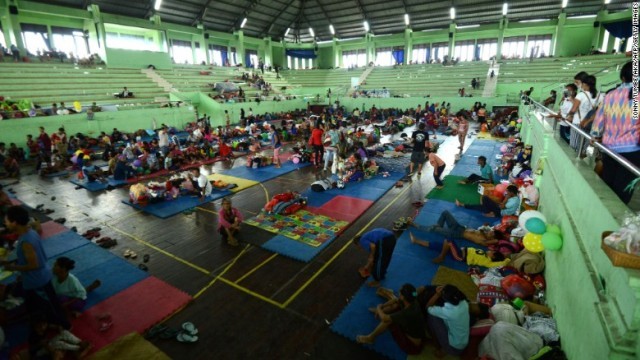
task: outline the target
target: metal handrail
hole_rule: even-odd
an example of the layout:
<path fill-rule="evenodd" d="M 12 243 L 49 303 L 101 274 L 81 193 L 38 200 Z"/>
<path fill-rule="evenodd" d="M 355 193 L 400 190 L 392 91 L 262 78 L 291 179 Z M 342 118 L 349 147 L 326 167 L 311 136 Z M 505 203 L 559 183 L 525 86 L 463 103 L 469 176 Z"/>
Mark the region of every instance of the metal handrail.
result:
<path fill-rule="evenodd" d="M 565 123 L 571 127 L 581 138 L 579 149 L 582 149 L 585 141 L 590 141 L 593 146 L 610 157 L 633 173 L 636 177 L 640 177 L 640 169 L 626 159 L 602 144 L 593 140 L 595 139 L 585 132 L 579 127 L 574 124 L 565 121 Z M 527 101 L 536 107 L 551 115 L 558 115 L 558 113 L 550 109 L 529 97 L 530 98 L 523 98 L 523 101 Z M 553 130 L 556 131 L 558 123 L 558 119 L 554 119 Z"/>

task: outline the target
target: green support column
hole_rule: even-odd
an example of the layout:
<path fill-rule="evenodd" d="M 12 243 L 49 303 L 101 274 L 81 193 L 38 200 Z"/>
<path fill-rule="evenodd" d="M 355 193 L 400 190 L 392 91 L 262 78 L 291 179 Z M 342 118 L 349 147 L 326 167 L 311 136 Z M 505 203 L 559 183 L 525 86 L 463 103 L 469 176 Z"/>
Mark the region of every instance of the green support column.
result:
<path fill-rule="evenodd" d="M 249 65 L 245 63 L 245 56 L 244 39 L 244 35 L 242 30 L 237 30 L 239 31 L 234 32 L 236 43 L 236 62 L 238 63 L 242 63 L 245 68 Z"/>
<path fill-rule="evenodd" d="M 98 5 L 93 4 L 89 6 L 89 10 L 92 15 L 92 19 L 90 20 L 94 23 L 90 25 L 94 28 L 89 31 L 95 35 L 93 39 L 95 47 L 90 49 L 90 53 L 97 53 L 105 62 L 107 61 L 106 48 L 106 32 L 100 9 Z"/>
<path fill-rule="evenodd" d="M 208 42 L 206 38 L 205 40 L 205 31 L 203 30 L 202 29 L 199 39 L 201 46 L 200 50 L 204 52 L 203 60 L 204 58 L 207 64 L 211 64 L 212 63 L 212 59 L 210 57 L 210 53 L 208 50 Z"/>
<path fill-rule="evenodd" d="M 605 17 L 606 16 L 608 12 L 606 10 L 602 10 L 598 12 L 594 22 L 599 22 L 600 24 L 596 31 L 595 30 L 596 35 L 592 39 L 592 45 L 594 49 L 599 50 L 602 44 L 602 42 L 604 34 L 604 29 L 601 22 L 604 16 Z"/>
<path fill-rule="evenodd" d="M 449 60 L 453 60 L 454 50 L 456 31 L 456 26 L 455 22 L 452 22 L 449 27 L 449 33 L 453 35 L 449 37 L 448 54 Z"/>
<path fill-rule="evenodd" d="M 564 33 L 564 29 L 566 21 L 566 13 L 562 12 L 559 16 L 557 25 L 556 30 L 555 43 L 553 49 L 553 55 L 557 57 L 562 56 L 567 56 L 563 49 Z"/>
<path fill-rule="evenodd" d="M 23 38 L 22 38 L 20 22 L 19 23 L 18 15 L 13 15 L 9 13 L 8 16 L 13 36 L 12 43 L 8 43 L 6 47 L 10 47 L 13 43 L 18 47 L 22 56 L 26 55 L 26 50 L 24 46 Z"/>
<path fill-rule="evenodd" d="M 524 59 L 528 59 L 530 56 L 530 52 L 528 52 L 528 35 L 525 36 L 524 51 L 524 55 L 521 54 L 522 58 Z"/>
<path fill-rule="evenodd" d="M 365 36 L 366 46 L 366 66 L 368 66 L 370 62 L 375 61 L 375 46 L 371 33 L 367 33 Z"/>
<path fill-rule="evenodd" d="M 333 41 L 333 47 L 335 61 L 335 65 L 341 68 L 345 67 L 343 65 L 342 50 L 341 46 L 338 43 L 336 38 L 334 36 Z"/>
<path fill-rule="evenodd" d="M 11 22 L 9 20 L 9 14 L 8 7 L 0 7 L 0 26 L 2 30 L 5 43 L 8 49 L 13 42 L 12 38 L 13 30 Z"/>
<path fill-rule="evenodd" d="M 412 41 L 412 31 L 410 28 L 406 28 L 404 33 L 405 41 L 405 53 L 404 64 L 407 65 L 411 59 L 412 55 L 413 46 Z"/>
<path fill-rule="evenodd" d="M 331 58 L 331 59 L 330 63 L 326 65 L 331 68 L 336 68 L 334 67 L 339 66 L 338 49 L 337 39 L 334 37 L 332 37 Z"/>
<path fill-rule="evenodd" d="M 274 65 L 273 60 L 273 50 L 272 39 L 269 37 L 265 37 L 264 40 L 264 57 L 263 59 L 265 64 Z"/>
<path fill-rule="evenodd" d="M 508 19 L 505 17 L 503 17 L 500 22 L 499 25 L 498 42 L 497 46 L 496 61 L 501 60 L 502 56 L 502 46 L 504 38 L 504 32 L 508 25 Z"/>

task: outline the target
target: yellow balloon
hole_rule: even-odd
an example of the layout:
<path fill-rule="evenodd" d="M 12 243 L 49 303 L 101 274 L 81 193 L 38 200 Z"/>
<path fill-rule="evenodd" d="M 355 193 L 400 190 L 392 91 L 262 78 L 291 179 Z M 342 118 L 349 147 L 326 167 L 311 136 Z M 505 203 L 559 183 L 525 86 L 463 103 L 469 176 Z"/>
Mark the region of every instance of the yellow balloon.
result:
<path fill-rule="evenodd" d="M 82 106 L 80 102 L 79 101 L 75 101 L 73 104 L 74 108 L 77 112 L 81 112 L 82 110 Z"/>
<path fill-rule="evenodd" d="M 544 247 L 542 243 L 542 235 L 529 232 L 524 236 L 523 241 L 524 248 L 531 252 L 535 253 L 540 252 L 544 250 Z"/>
<path fill-rule="evenodd" d="M 508 124 L 511 126 L 516 126 L 516 122 L 514 121 L 512 121 Z"/>

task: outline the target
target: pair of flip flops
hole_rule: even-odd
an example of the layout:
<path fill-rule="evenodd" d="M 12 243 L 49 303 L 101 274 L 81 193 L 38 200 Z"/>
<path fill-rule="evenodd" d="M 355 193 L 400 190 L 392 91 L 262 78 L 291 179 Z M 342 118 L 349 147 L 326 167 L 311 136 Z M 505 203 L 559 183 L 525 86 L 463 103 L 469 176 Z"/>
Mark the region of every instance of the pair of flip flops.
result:
<path fill-rule="evenodd" d="M 123 254 L 124 257 L 127 258 L 136 259 L 138 255 L 137 254 L 137 253 L 132 250 L 128 249 L 126 249 Z"/>
<path fill-rule="evenodd" d="M 103 237 L 99 239 L 95 242 L 101 247 L 107 249 L 111 248 L 119 244 L 117 242 L 116 240 L 109 237 Z"/>
<path fill-rule="evenodd" d="M 160 324 L 153 327 L 147 332 L 146 337 L 148 339 L 152 339 L 158 337 L 161 339 L 168 340 L 174 338 L 180 342 L 187 343 L 193 343 L 198 341 L 198 330 L 192 322 L 186 322 L 182 324 L 180 329 L 171 328 L 163 324 Z"/>

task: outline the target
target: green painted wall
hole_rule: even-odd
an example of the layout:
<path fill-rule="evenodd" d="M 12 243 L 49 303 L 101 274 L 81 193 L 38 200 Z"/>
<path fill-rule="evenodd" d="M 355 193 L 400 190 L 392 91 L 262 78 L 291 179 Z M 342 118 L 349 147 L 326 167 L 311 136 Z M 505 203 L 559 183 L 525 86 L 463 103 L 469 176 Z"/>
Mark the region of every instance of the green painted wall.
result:
<path fill-rule="evenodd" d="M 554 136 L 550 126 L 544 124 L 534 117 L 528 118 L 529 114 L 526 108 L 522 107 L 519 113 L 524 114 L 523 138 L 534 147 L 534 165 L 540 158 L 544 170 L 540 187 L 540 208 L 549 222 L 560 226 L 563 232 L 564 246 L 559 252 L 545 252 L 547 266 L 545 272 L 547 283 L 547 298 L 554 313 L 562 338 L 563 348 L 570 359 L 636 359 L 635 350 L 640 342 L 638 338 L 638 322 L 640 318 L 637 289 L 629 284 L 639 281 L 639 273 L 612 266 L 609 260 L 600 248 L 602 232 L 617 229 L 627 208 L 597 176 L 590 165 L 575 160 L 575 155 L 564 142 Z"/>
<path fill-rule="evenodd" d="M 140 51 L 108 48 L 106 52 L 108 64 L 110 68 L 138 68 L 140 69 L 147 68 L 148 65 L 152 64 L 159 69 L 171 69 L 173 66 L 171 59 L 168 53 L 164 52 Z"/>
<path fill-rule="evenodd" d="M 591 19 L 587 22 L 571 23 L 569 19 L 566 25 L 565 25 L 562 44 L 558 48 L 557 56 L 573 56 L 577 54 L 581 54 L 588 53 L 592 45 L 592 38 L 597 35 L 595 31 L 599 29 L 593 27 L 593 21 L 596 19 Z"/>
<path fill-rule="evenodd" d="M 317 62 L 317 67 L 321 69 L 326 69 L 335 67 L 334 62 L 334 56 L 333 47 L 323 47 L 319 48 L 317 54 L 318 56 L 316 60 Z"/>
<path fill-rule="evenodd" d="M 39 127 L 43 125 L 48 133 L 56 131 L 60 126 L 64 126 L 68 134 L 74 134 L 78 132 L 94 136 L 99 135 L 100 131 L 111 132 L 113 128 L 131 132 L 141 129 L 153 129 L 153 119 L 159 127 L 163 123 L 182 129 L 186 123 L 195 119 L 193 110 L 186 106 L 178 108 L 163 108 L 95 113 L 94 120 L 90 121 L 86 119 L 86 114 L 82 114 L 58 116 L 37 117 L 19 120 L 0 121 L 0 134 L 2 134 L 2 141 L 8 144 L 14 142 L 19 146 L 26 146 L 26 135 L 31 134 L 37 137 Z"/>

